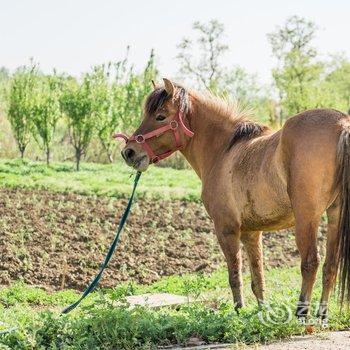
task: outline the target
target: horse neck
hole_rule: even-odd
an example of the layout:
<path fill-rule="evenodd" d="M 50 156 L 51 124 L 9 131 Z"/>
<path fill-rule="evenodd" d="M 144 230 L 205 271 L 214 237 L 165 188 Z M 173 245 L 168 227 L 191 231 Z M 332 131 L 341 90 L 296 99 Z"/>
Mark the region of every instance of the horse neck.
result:
<path fill-rule="evenodd" d="M 226 151 L 235 126 L 234 120 L 230 120 L 227 115 L 221 114 L 218 108 L 209 104 L 203 103 L 199 100 L 195 99 L 192 103 L 191 113 L 189 117 L 189 123 L 191 128 L 194 133 L 194 137 L 189 139 L 185 147 L 182 152 L 185 157 L 200 178 L 203 179 L 206 173 L 210 171 L 214 165 L 215 161 Z"/>

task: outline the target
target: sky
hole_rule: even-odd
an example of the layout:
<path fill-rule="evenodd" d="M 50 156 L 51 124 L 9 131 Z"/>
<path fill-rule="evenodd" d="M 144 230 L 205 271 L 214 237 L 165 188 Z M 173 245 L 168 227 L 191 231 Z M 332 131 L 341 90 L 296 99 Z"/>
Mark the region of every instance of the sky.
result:
<path fill-rule="evenodd" d="M 256 73 L 262 82 L 270 82 L 270 71 L 274 64 L 266 34 L 274 30 L 277 25 L 282 25 L 289 16 L 298 15 L 313 21 L 320 27 L 315 43 L 323 58 L 332 53 L 343 52 L 350 58 L 350 0 L 244 0 L 186 0 L 169 1 L 163 0 L 149 0 L 145 1 L 127 0 L 59 0 L 0 0 L 0 66 L 4 66 L 12 70 L 21 65 L 27 64 L 32 56 L 40 65 L 43 71 L 49 72 L 54 68 L 76 76 L 88 70 L 93 65 L 123 59 L 127 45 L 131 46 L 130 59 L 138 69 L 142 69 L 149 55 L 151 48 L 155 49 L 161 76 L 172 78 L 177 75 L 179 64 L 176 59 L 177 45 L 183 37 L 189 37 L 193 34 L 192 25 L 194 21 L 206 22 L 215 18 L 225 25 L 225 40 L 231 49 L 223 58 L 223 64 L 228 67 L 239 65 L 251 73 Z"/>

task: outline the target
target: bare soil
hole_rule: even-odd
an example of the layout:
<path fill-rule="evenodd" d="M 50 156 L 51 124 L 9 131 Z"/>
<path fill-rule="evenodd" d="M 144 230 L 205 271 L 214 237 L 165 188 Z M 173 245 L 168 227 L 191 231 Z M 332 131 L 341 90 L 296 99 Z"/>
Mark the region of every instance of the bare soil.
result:
<path fill-rule="evenodd" d="M 82 290 L 96 273 L 113 238 L 117 223 L 125 208 L 127 200 L 68 194 L 61 194 L 42 191 L 0 189 L 0 285 L 7 285 L 19 279 L 29 284 L 41 286 L 49 290 L 56 290 L 67 288 Z M 224 260 L 213 232 L 213 225 L 201 204 L 179 200 L 167 201 L 151 201 L 138 199 L 134 204 L 119 246 L 100 284 L 105 287 L 112 287 L 122 281 L 136 281 L 142 283 L 151 283 L 164 276 L 200 271 L 210 272 L 222 265 Z M 269 232 L 264 235 L 264 251 L 266 268 L 295 265 L 299 260 L 294 240 L 293 229 L 277 232 Z M 324 252 L 324 225 L 320 225 L 319 236 L 322 256 Z"/>
<path fill-rule="evenodd" d="M 317 335 L 298 336 L 292 337 L 292 339 L 288 341 L 282 341 L 277 343 L 273 343 L 269 345 L 264 345 L 253 347 L 241 348 L 248 350 L 311 350 L 348 350 L 350 347 L 350 331 L 341 331 L 339 332 L 331 332 L 316 334 Z"/>
<path fill-rule="evenodd" d="M 243 344 L 211 344 L 192 346 L 184 348 L 185 347 L 169 347 L 168 350 L 241 350 L 331 350 L 348 350 L 350 342 L 350 331 L 339 331 L 335 332 L 327 332 L 310 335 L 293 336 L 291 339 L 277 342 L 265 345 L 256 344 L 252 346 L 248 346 Z"/>

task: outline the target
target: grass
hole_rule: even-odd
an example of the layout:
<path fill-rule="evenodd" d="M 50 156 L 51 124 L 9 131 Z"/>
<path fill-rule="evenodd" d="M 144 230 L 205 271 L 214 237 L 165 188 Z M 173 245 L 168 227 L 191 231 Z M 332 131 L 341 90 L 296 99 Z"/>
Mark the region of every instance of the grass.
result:
<path fill-rule="evenodd" d="M 111 196 L 119 198 L 129 197 L 133 181 L 131 177 L 134 171 L 121 162 L 111 165 L 106 165 L 90 163 L 83 163 L 80 172 L 75 172 L 73 163 L 54 163 L 48 167 L 43 162 L 34 162 L 27 160 L 6 160 L 0 160 L 0 186 L 4 188 L 15 188 L 38 189 L 64 193 L 71 193 L 102 196 Z M 143 197 L 155 199 L 182 199 L 192 201 L 198 201 L 200 198 L 200 182 L 195 173 L 191 170 L 177 170 L 169 168 L 163 168 L 151 166 L 149 170 L 143 174 L 137 191 L 139 197 Z"/>
<path fill-rule="evenodd" d="M 196 337 L 208 343 L 214 342 L 231 343 L 263 343 L 289 337 L 296 334 L 303 334 L 305 327 L 299 324 L 294 316 L 294 311 L 300 287 L 300 274 L 298 268 L 273 269 L 266 272 L 267 290 L 267 305 L 260 310 L 250 290 L 250 279 L 248 275 L 244 275 L 244 286 L 247 306 L 238 315 L 232 307 L 231 294 L 228 286 L 226 269 L 222 268 L 211 274 L 195 274 L 163 278 L 157 282 L 150 285 L 141 285 L 134 283 L 122 284 L 113 289 L 99 290 L 95 292 L 82 304 L 80 308 L 65 316 L 60 316 L 59 310 L 78 299 L 79 293 L 72 290 L 49 293 L 42 289 L 28 286 L 22 283 L 17 283 L 7 288 L 0 289 L 0 329 L 15 328 L 11 333 L 0 335 L 0 349 L 128 349 L 151 349 L 172 344 L 186 345 L 191 337 Z M 48 167 L 44 163 L 16 160 L 0 160 L 0 187 L 10 188 L 42 189 L 59 192 L 70 192 L 90 195 L 124 197 L 129 195 L 132 185 L 131 170 L 121 163 L 113 165 L 83 164 L 82 171 L 78 173 L 74 171 L 74 165 L 69 163 L 55 163 Z M 199 200 L 200 183 L 193 171 L 152 167 L 142 176 L 138 192 L 139 196 L 155 199 L 183 199 L 193 201 Z M 165 292 L 190 296 L 194 301 L 177 308 L 149 309 L 145 307 L 129 308 L 125 296 L 155 292 Z M 329 328 L 333 330 L 343 329 L 350 326 L 350 312 L 347 308 L 340 311 L 334 296 L 330 304 L 330 315 Z M 321 290 L 318 278 L 313 296 L 311 315 L 315 314 Z M 312 315 L 309 321 L 316 323 Z"/>
<path fill-rule="evenodd" d="M 123 284 L 113 289 L 97 291 L 77 310 L 65 316 L 60 316 L 58 310 L 77 299 L 78 294 L 73 291 L 58 292 L 51 294 L 37 288 L 30 287 L 20 283 L 4 289 L 0 293 L 0 319 L 5 321 L 7 327 L 18 327 L 8 335 L 0 335 L 0 349 L 150 349 L 171 344 L 186 344 L 190 338 L 194 336 L 206 342 L 262 343 L 288 337 L 295 334 L 303 334 L 305 327 L 299 324 L 293 314 L 298 295 L 300 276 L 298 268 L 273 269 L 266 273 L 268 296 L 268 304 L 263 309 L 259 309 L 250 290 L 249 276 L 244 276 L 244 283 L 247 305 L 238 315 L 232 308 L 231 296 L 227 282 L 226 272 L 223 268 L 209 275 L 199 274 L 166 277 L 151 285 Z M 151 292 L 167 292 L 191 296 L 196 302 L 186 304 L 177 309 L 172 308 L 152 309 L 137 307 L 131 310 L 125 300 L 125 296 Z M 343 329 L 350 324 L 350 310 L 340 311 L 335 299 L 331 300 L 329 328 L 333 330 Z M 312 314 L 316 313 L 316 306 L 320 293 L 320 281 L 318 280 L 315 288 Z"/>

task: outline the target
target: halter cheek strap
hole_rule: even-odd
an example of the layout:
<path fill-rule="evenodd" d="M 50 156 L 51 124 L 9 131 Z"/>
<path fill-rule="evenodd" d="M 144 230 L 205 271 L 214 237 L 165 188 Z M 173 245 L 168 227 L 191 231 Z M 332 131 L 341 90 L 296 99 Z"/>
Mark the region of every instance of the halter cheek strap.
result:
<path fill-rule="evenodd" d="M 126 143 L 131 142 L 135 142 L 140 144 L 146 152 L 150 159 L 150 163 L 156 163 L 161 160 L 169 156 L 176 151 L 182 148 L 184 144 L 181 144 L 180 129 L 189 137 L 193 137 L 194 133 L 186 127 L 183 121 L 183 112 L 178 112 L 174 118 L 167 124 L 161 127 L 147 133 L 143 134 L 133 135 L 129 138 L 125 135 L 121 133 L 118 133 L 113 136 L 116 138 L 123 138 Z M 171 131 L 173 134 L 175 146 L 173 149 L 170 149 L 160 154 L 156 154 L 151 147 L 147 142 L 147 140 L 159 136 L 169 131 Z"/>

